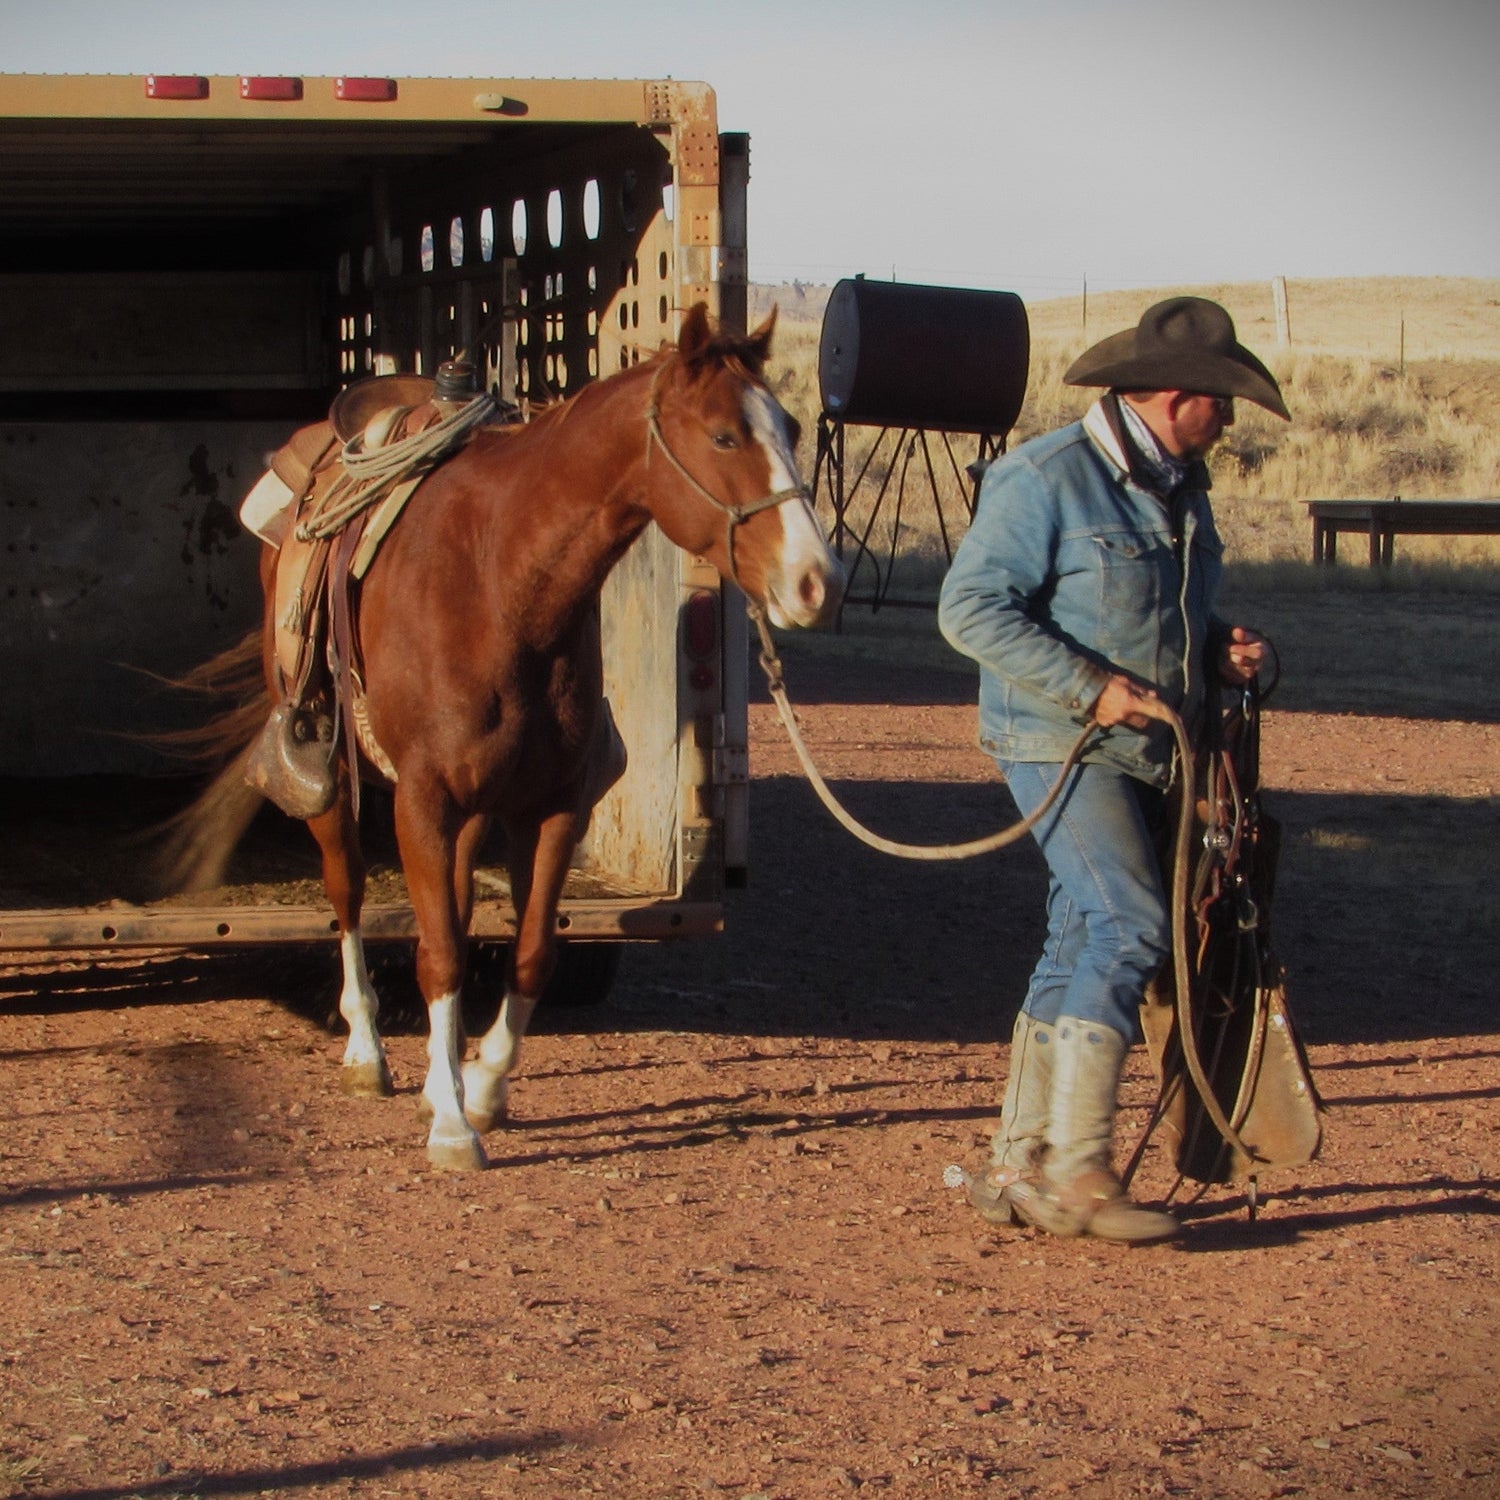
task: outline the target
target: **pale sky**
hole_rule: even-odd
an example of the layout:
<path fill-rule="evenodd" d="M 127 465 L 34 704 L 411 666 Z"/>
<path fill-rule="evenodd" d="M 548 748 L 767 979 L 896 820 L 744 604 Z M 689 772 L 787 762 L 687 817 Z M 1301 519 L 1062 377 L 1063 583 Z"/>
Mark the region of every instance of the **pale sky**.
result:
<path fill-rule="evenodd" d="M 830 282 L 852 274 L 1011 290 L 1032 301 L 1094 289 L 1270 279 L 1381 275 L 1500 275 L 1500 0 L 857 0 L 238 0 L 0 0 L 0 71 L 703 79 L 717 89 L 720 127 L 751 134 L 750 265 L 752 280 Z"/>

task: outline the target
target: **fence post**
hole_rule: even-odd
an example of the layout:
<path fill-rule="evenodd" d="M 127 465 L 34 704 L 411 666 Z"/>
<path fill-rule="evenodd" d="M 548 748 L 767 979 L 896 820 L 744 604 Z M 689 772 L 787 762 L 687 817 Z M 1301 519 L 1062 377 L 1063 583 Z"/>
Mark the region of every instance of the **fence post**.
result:
<path fill-rule="evenodd" d="M 1277 343 L 1279 347 L 1290 347 L 1291 341 L 1289 310 L 1286 280 L 1284 276 L 1273 277 L 1272 288 L 1277 330 Z"/>

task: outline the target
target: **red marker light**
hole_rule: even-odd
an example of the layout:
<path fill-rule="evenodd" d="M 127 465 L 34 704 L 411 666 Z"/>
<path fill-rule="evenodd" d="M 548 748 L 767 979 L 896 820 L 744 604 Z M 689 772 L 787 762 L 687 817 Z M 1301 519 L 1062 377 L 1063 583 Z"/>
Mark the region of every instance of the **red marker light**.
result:
<path fill-rule="evenodd" d="M 300 77 L 240 77 L 240 98 L 261 101 L 296 101 L 303 99 L 303 83 Z"/>
<path fill-rule="evenodd" d="M 336 78 L 334 84 L 335 97 L 341 100 L 359 102 L 391 102 L 397 98 L 397 81 L 389 78 Z"/>
<path fill-rule="evenodd" d="M 146 97 L 157 99 L 192 100 L 206 99 L 209 95 L 209 79 L 203 76 L 165 75 L 147 75 L 144 80 Z"/>

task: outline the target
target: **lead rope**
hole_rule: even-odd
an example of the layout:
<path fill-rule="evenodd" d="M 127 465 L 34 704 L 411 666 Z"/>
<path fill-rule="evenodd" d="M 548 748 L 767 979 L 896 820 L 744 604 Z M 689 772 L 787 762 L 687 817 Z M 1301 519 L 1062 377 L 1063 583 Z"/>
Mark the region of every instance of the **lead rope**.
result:
<path fill-rule="evenodd" d="M 759 659 L 772 698 L 803 770 L 824 806 L 847 831 L 873 849 L 896 857 L 920 861 L 960 860 L 979 856 L 1013 844 L 1026 835 L 1055 804 L 1098 726 L 1092 722 L 1085 726 L 1065 758 L 1056 784 L 1033 812 L 1012 825 L 987 836 L 961 844 L 917 845 L 885 839 L 859 822 L 845 809 L 823 779 L 802 737 L 784 685 L 782 664 L 777 655 L 763 608 L 747 596 L 746 610 L 755 625 L 762 645 Z"/>
<path fill-rule="evenodd" d="M 998 850 L 1022 839 L 1055 804 L 1098 726 L 1092 721 L 1084 727 L 1062 764 L 1056 784 L 1032 814 L 988 836 L 962 844 L 914 845 L 886 839 L 864 826 L 841 805 L 818 770 L 801 736 L 784 684 L 782 668 L 763 608 L 743 588 L 748 616 L 754 621 L 761 644 L 760 662 L 783 725 L 799 761 L 820 800 L 841 826 L 869 847 L 892 856 L 919 861 L 967 859 Z M 1206 1112 L 1223 1138 L 1253 1161 L 1257 1158 L 1225 1115 L 1206 1076 L 1191 1023 L 1191 974 L 1187 945 L 1189 867 L 1194 815 L 1192 789 L 1193 751 L 1181 718 L 1167 704 L 1147 699 L 1140 711 L 1166 724 L 1174 736 L 1181 773 L 1189 785 L 1181 801 L 1174 848 L 1172 943 L 1178 1018 L 1185 1064 Z M 659 391 L 666 365 L 654 376 L 646 410 L 645 462 L 648 470 L 653 444 L 659 448 L 679 477 L 727 518 L 727 559 L 731 579 L 739 586 L 734 544 L 736 529 L 754 514 L 809 494 L 805 486 L 769 494 L 746 505 L 730 505 L 713 494 L 684 466 L 666 442 L 659 423 Z"/>
<path fill-rule="evenodd" d="M 1083 729 L 1064 760 L 1056 784 L 1032 814 L 993 834 L 961 844 L 915 845 L 886 839 L 870 830 L 845 809 L 823 779 L 803 739 L 784 685 L 782 662 L 777 655 L 763 608 L 749 597 L 745 604 L 761 641 L 760 662 L 769 691 L 802 769 L 825 807 L 845 829 L 874 850 L 901 858 L 924 861 L 968 859 L 1006 847 L 1024 837 L 1055 804 L 1098 726 L 1092 721 Z M 1223 1139 L 1253 1162 L 1258 1156 L 1242 1139 L 1217 1100 L 1199 1055 L 1191 1017 L 1191 974 L 1187 943 L 1190 853 L 1194 820 L 1194 802 L 1190 786 L 1180 801 L 1172 859 L 1172 952 L 1180 1042 L 1187 1071 L 1208 1115 Z M 1174 736 L 1181 774 L 1191 779 L 1192 750 L 1182 718 L 1163 702 L 1146 700 L 1139 711 L 1166 724 Z"/>

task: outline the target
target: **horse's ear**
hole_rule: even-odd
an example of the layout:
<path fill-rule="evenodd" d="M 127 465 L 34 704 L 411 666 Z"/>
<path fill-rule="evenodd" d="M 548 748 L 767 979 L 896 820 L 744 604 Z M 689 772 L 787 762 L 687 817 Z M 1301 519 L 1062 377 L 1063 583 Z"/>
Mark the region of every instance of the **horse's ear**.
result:
<path fill-rule="evenodd" d="M 678 350 L 681 357 L 688 362 L 695 360 L 707 347 L 712 337 L 706 305 L 700 302 L 694 304 L 684 317 L 678 341 Z"/>
<path fill-rule="evenodd" d="M 749 337 L 751 356 L 758 367 L 763 366 L 769 356 L 773 336 L 780 307 L 774 303 L 770 313 L 760 326 L 753 331 Z"/>

